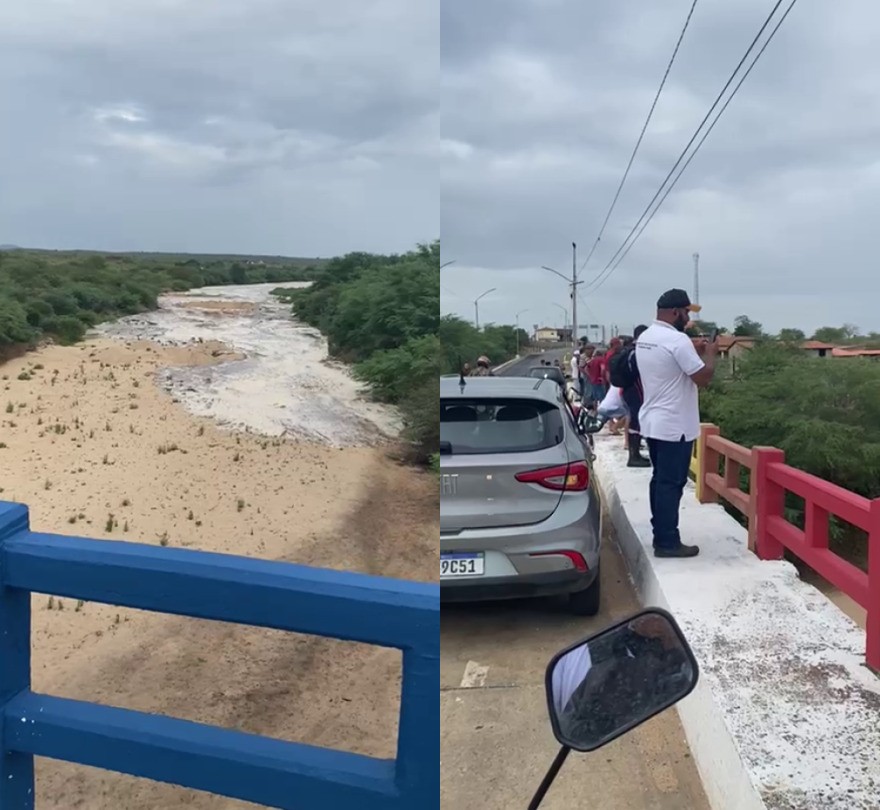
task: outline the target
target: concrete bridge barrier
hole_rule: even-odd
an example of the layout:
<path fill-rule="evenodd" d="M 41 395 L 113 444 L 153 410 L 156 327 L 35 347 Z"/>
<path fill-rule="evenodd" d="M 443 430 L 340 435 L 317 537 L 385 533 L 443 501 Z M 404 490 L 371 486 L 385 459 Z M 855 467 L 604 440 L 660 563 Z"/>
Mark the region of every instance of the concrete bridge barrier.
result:
<path fill-rule="evenodd" d="M 865 632 L 812 586 L 801 581 L 793 565 L 783 560 L 762 560 L 749 549 L 749 532 L 716 503 L 700 504 L 690 484 L 681 507 L 681 529 L 686 542 L 701 545 L 701 555 L 689 560 L 653 558 L 648 488 L 651 470 L 628 469 L 620 438 L 597 435 L 595 473 L 642 603 L 668 608 L 680 622 L 699 660 L 702 678 L 696 691 L 678 706 L 681 718 L 712 808 L 723 810 L 875 810 L 880 804 L 880 682 L 865 663 Z M 785 536 L 771 525 L 772 536 Z M 712 478 L 710 483 L 720 490 L 721 482 Z"/>
<path fill-rule="evenodd" d="M 439 586 L 422 584 L 206 552 L 31 532 L 25 505 L 0 502 L 0 810 L 34 810 L 34 755 L 54 758 L 176 784 L 273 807 L 294 809 L 358 807 L 362 810 L 439 808 Z M 403 674 L 396 760 L 387 760 L 259 736 L 178 719 L 31 692 L 30 654 L 31 595 L 32 591 L 134 608 L 310 634 L 402 649 Z"/>

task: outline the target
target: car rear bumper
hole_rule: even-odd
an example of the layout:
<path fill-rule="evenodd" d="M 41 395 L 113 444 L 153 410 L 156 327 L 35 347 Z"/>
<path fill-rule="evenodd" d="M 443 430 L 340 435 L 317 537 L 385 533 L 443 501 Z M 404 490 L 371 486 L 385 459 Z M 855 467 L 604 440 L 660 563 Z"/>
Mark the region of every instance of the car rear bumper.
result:
<path fill-rule="evenodd" d="M 573 570 L 513 577 L 478 577 L 441 582 L 441 602 L 469 602 L 538 597 L 574 593 L 588 588 L 594 581 L 598 573 L 598 567 L 584 572 Z"/>

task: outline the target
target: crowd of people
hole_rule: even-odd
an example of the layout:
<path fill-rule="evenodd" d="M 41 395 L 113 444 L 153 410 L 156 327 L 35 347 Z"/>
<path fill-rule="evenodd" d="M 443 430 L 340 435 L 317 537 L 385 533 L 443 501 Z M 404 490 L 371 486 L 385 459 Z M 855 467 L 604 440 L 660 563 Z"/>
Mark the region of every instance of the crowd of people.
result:
<path fill-rule="evenodd" d="M 571 380 L 589 417 L 588 432 L 596 432 L 609 423 L 613 432 L 625 431 L 629 467 L 652 467 L 649 489 L 654 555 L 660 557 L 692 557 L 699 553 L 698 546 L 682 544 L 678 526 L 680 502 L 687 479 L 694 443 L 700 432 L 698 388 L 709 385 L 714 375 L 718 346 L 715 340 L 693 340 L 685 333 L 692 316 L 700 307 L 692 304 L 685 290 L 671 289 L 659 297 L 654 323 L 636 327 L 633 335 L 614 338 L 603 353 L 583 339 L 571 359 Z M 649 459 L 640 454 L 643 437 L 647 443 Z"/>
<path fill-rule="evenodd" d="M 643 396 L 634 360 L 635 342 L 647 326 L 639 325 L 632 336 L 625 335 L 612 338 L 607 349 L 603 351 L 582 338 L 570 361 L 570 377 L 588 417 L 586 427 L 590 433 L 597 432 L 607 425 L 613 435 L 624 435 L 625 446 L 629 454 L 628 467 L 650 467 L 650 461 L 641 454 L 641 439 L 638 416 Z"/>
<path fill-rule="evenodd" d="M 678 527 L 680 502 L 687 479 L 694 443 L 700 432 L 698 388 L 708 385 L 714 376 L 718 345 L 714 340 L 693 340 L 685 333 L 692 316 L 700 307 L 692 304 L 685 290 L 671 289 L 659 297 L 654 323 L 636 327 L 632 336 L 615 336 L 604 351 L 582 338 L 570 359 L 567 377 L 579 405 L 579 417 L 586 433 L 593 434 L 608 425 L 611 432 L 624 435 L 628 456 L 627 467 L 652 468 L 649 491 L 652 520 L 654 555 L 660 557 L 692 557 L 699 553 L 698 546 L 682 544 Z M 474 376 L 493 376 L 489 359 L 481 355 L 472 371 L 466 363 L 462 373 Z M 541 359 L 541 366 L 560 367 L 560 362 Z M 643 437 L 647 445 L 648 459 L 641 454 Z M 559 381 L 563 380 L 564 369 L 559 368 Z"/>

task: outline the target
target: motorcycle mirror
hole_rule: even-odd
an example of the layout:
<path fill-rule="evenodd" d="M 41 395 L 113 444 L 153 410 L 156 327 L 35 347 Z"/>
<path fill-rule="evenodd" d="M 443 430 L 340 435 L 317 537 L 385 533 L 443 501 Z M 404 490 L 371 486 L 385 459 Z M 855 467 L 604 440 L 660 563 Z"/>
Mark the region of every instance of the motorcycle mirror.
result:
<path fill-rule="evenodd" d="M 668 612 L 657 608 L 650 608 L 621 621 L 584 640 L 557 653 L 547 667 L 545 682 L 549 715 L 554 735 L 562 747 L 528 808 L 536 810 L 570 751 L 591 752 L 603 747 L 686 697 L 696 686 L 699 675 L 698 664 L 679 626 Z"/>

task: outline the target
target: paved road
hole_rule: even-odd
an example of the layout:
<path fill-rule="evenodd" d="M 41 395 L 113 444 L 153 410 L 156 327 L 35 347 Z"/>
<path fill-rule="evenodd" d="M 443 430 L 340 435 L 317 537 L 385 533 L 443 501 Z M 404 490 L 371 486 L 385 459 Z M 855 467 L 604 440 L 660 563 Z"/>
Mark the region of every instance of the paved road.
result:
<path fill-rule="evenodd" d="M 547 661 L 561 648 L 638 609 L 638 603 L 616 546 L 608 537 L 602 559 L 603 607 L 597 618 L 574 617 L 564 612 L 564 603 L 553 599 L 443 606 L 441 642 L 441 807 L 451 810 L 507 810 L 525 807 L 558 749 L 547 720 L 543 678 Z M 572 753 L 541 807 L 551 810 L 708 810 L 708 805 L 676 712 L 673 708 L 592 755 Z"/>
<path fill-rule="evenodd" d="M 544 677 L 546 664 L 556 651 L 639 609 L 638 601 L 613 538 L 606 536 L 602 559 L 603 606 L 596 618 L 574 617 L 565 612 L 563 600 L 547 599 L 443 606 L 441 637 L 441 806 L 450 810 L 508 810 L 525 807 L 559 748 L 547 722 Z M 591 756 L 572 753 L 541 807 L 549 810 L 708 810 L 708 804 L 674 708 Z M 505 376 L 521 373 L 536 363 L 535 358 L 525 358 L 502 372 Z M 551 360 L 563 352 L 544 353 Z"/>
<path fill-rule="evenodd" d="M 500 372 L 500 376 L 512 376 L 525 375 L 527 370 L 535 366 L 539 366 L 541 359 L 549 360 L 552 363 L 555 359 L 559 359 L 561 364 L 563 361 L 563 357 L 566 352 L 562 349 L 551 349 L 541 354 L 533 355 L 526 355 L 519 360 L 506 367 Z"/>

